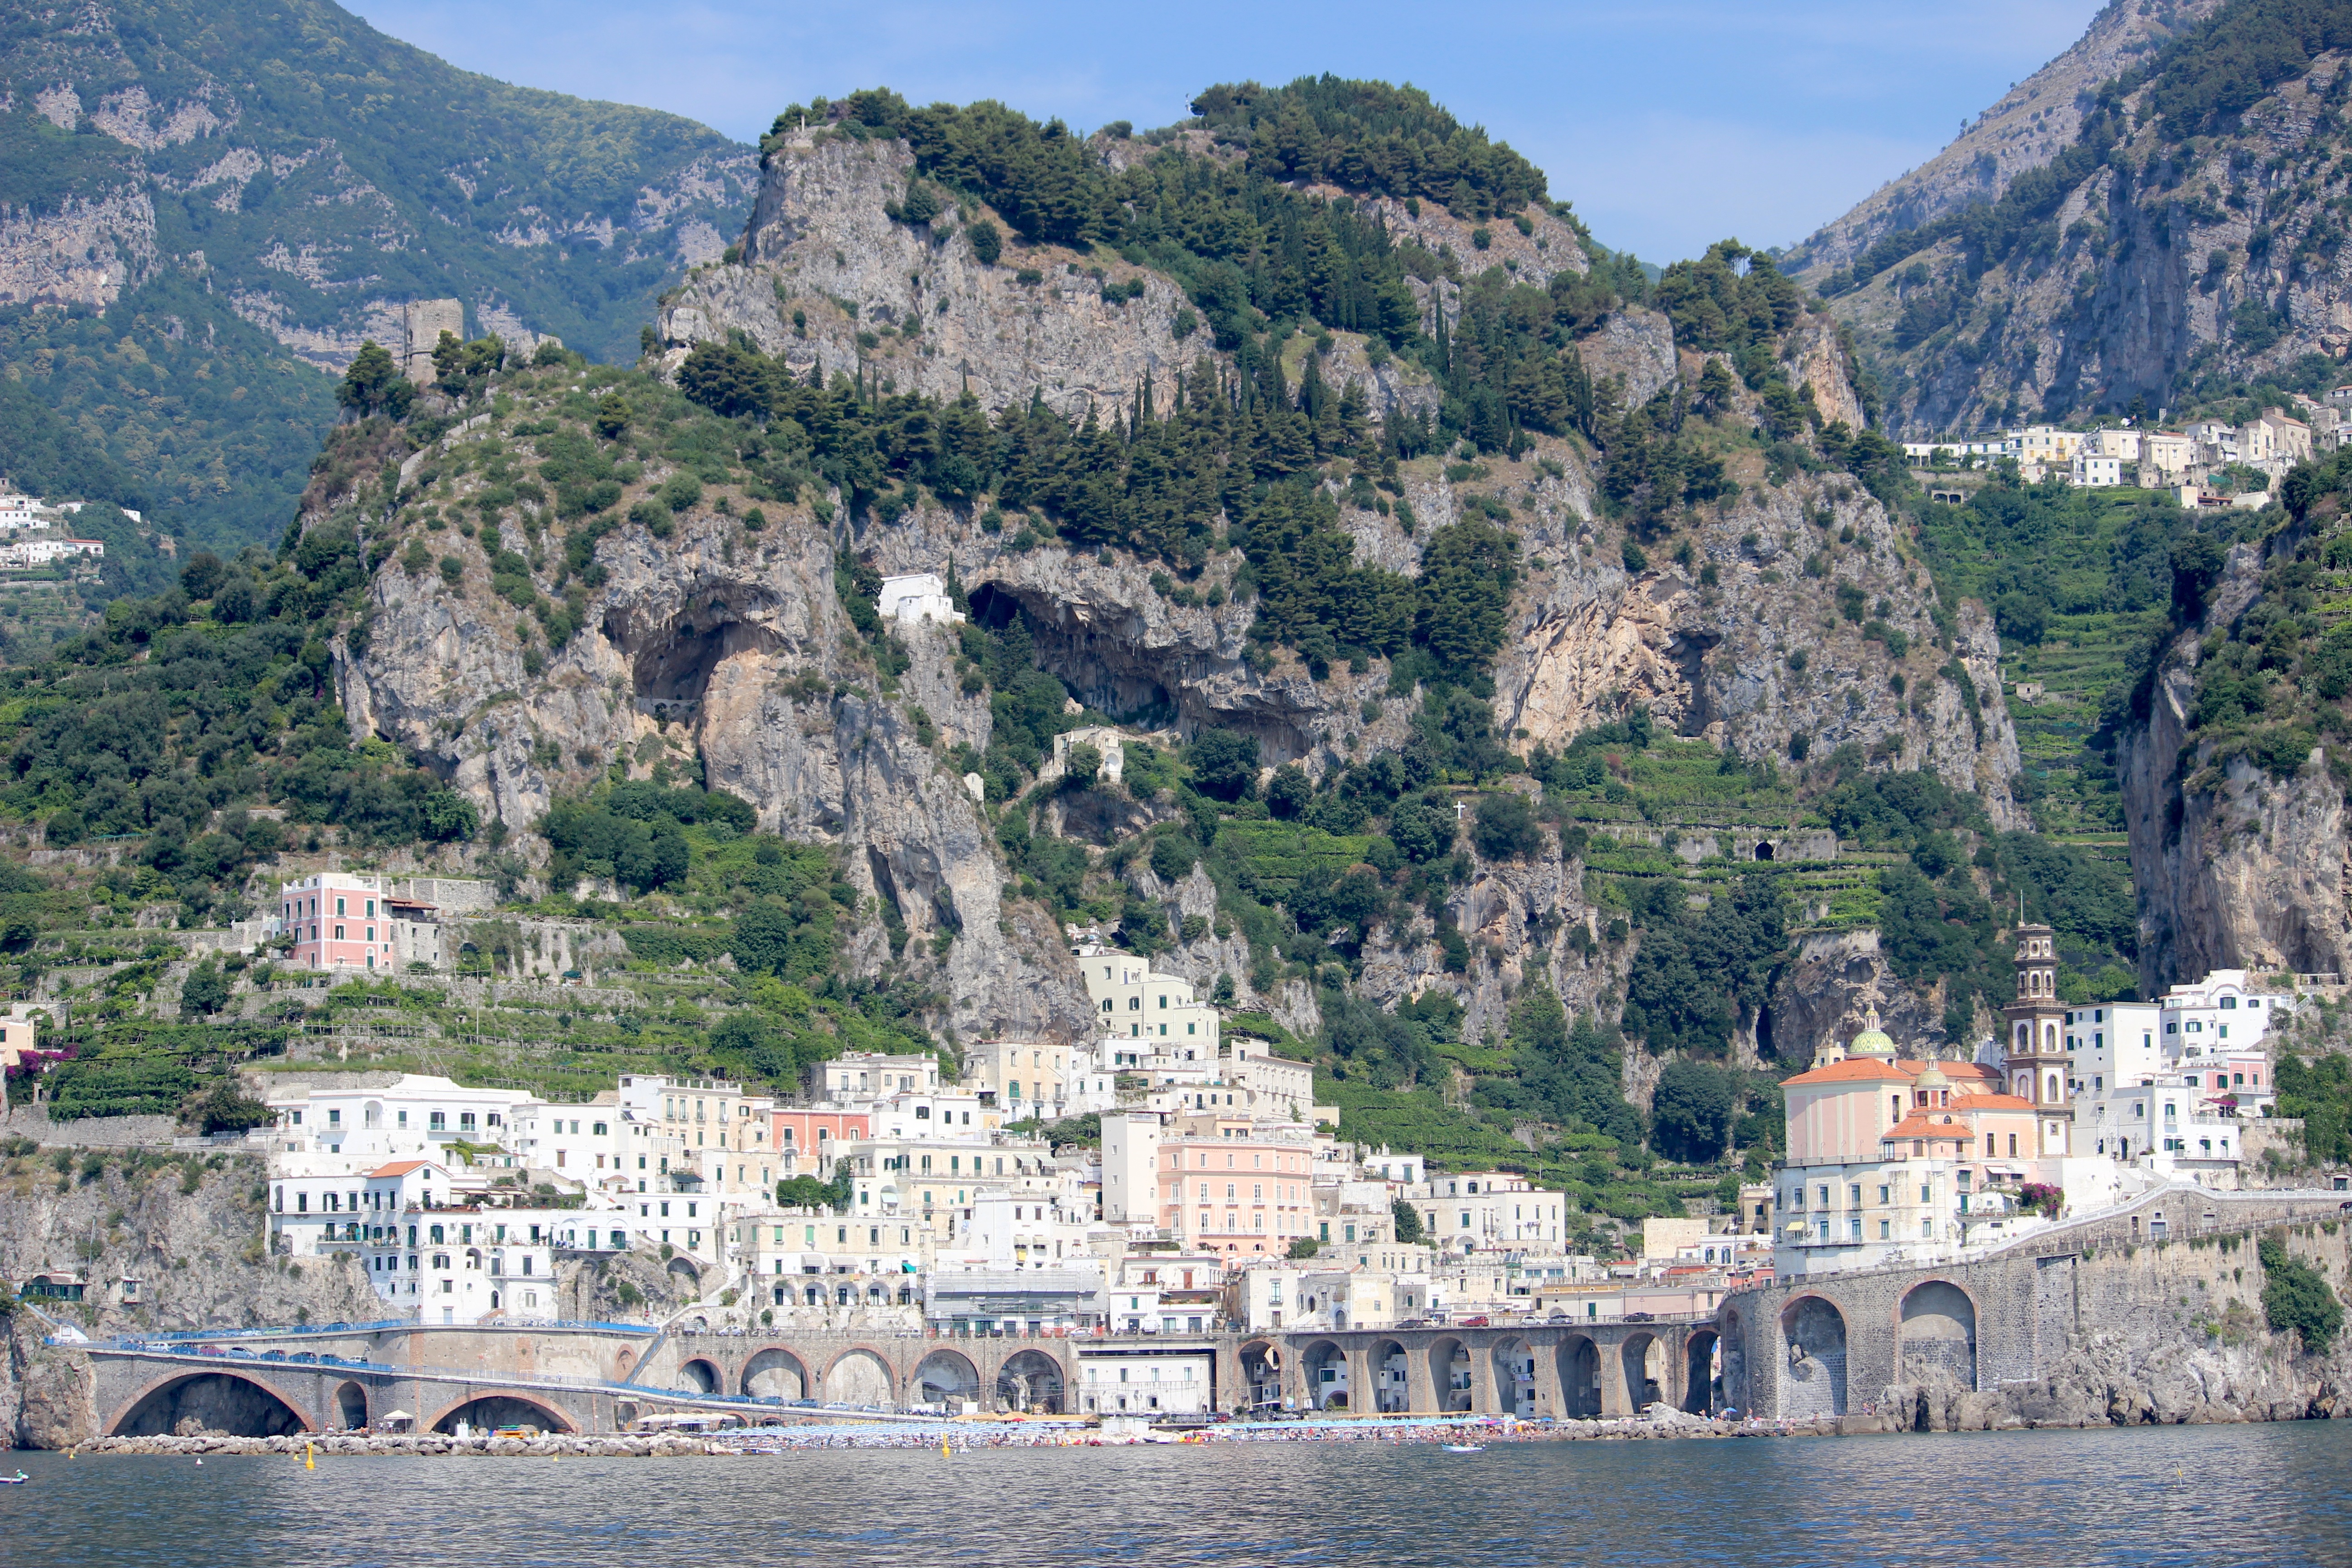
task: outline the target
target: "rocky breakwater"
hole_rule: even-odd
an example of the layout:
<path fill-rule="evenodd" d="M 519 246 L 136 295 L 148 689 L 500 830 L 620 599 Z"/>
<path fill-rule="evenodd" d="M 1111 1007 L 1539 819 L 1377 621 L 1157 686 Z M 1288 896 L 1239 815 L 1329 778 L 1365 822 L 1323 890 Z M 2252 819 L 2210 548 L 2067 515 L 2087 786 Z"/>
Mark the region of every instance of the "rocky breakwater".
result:
<path fill-rule="evenodd" d="M 81 1452 L 95 1455 L 280 1457 L 301 1460 L 394 1457 L 561 1458 L 671 1458 L 730 1453 L 723 1439 L 683 1434 L 597 1436 L 542 1433 L 530 1437 L 422 1434 L 338 1434 L 314 1437 L 297 1436 L 257 1437 L 210 1434 L 105 1437 L 89 1443 Z"/>

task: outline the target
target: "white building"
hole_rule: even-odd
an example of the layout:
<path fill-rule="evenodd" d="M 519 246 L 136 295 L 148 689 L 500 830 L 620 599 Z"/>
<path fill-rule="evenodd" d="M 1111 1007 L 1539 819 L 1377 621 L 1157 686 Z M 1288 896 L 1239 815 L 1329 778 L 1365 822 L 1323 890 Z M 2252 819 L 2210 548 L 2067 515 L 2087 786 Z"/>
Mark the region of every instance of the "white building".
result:
<path fill-rule="evenodd" d="M 2122 459 L 2086 451 L 2078 451 L 2071 461 L 2070 482 L 2076 487 L 2109 488 L 2122 484 Z"/>
<path fill-rule="evenodd" d="M 1132 1040 L 1149 1038 L 1165 1047 L 1171 1041 L 1203 1051 L 1203 1060 L 1213 1060 L 1219 1048 L 1220 1016 L 1215 1007 L 1197 1001 L 1190 980 L 1153 973 L 1145 960 L 1100 944 L 1086 943 L 1074 948 L 1104 1036 Z"/>
<path fill-rule="evenodd" d="M 343 1082 L 278 1086 L 266 1090 L 263 1100 L 276 1115 L 272 1145 L 280 1153 L 318 1152 L 373 1161 L 407 1156 L 439 1157 L 449 1143 L 505 1146 L 511 1133 L 510 1121 L 520 1108 L 535 1102 L 526 1091 L 459 1086 L 446 1078 L 404 1073 L 392 1085 L 373 1087 Z"/>
<path fill-rule="evenodd" d="M 974 1043 L 963 1051 L 960 1083 L 984 1099 L 993 1096 L 996 1107 L 1011 1121 L 1030 1119 L 1055 1120 L 1070 1113 L 1070 1102 L 1095 1065 L 1086 1052 L 1056 1043 L 1016 1040 L 990 1040 Z"/>
<path fill-rule="evenodd" d="M 810 1072 L 812 1087 L 819 1100 L 849 1108 L 870 1105 L 901 1093 L 930 1093 L 940 1089 L 940 1078 L 939 1058 L 929 1054 L 889 1055 L 869 1052 L 854 1052 L 817 1064 Z"/>
<path fill-rule="evenodd" d="M 877 603 L 881 617 L 907 626 L 928 621 L 947 625 L 961 622 L 965 617 L 955 609 L 943 577 L 933 572 L 884 577 Z"/>
<path fill-rule="evenodd" d="M 1517 1248 L 1540 1243 L 1556 1246 L 1565 1238 L 1565 1194 L 1535 1188 L 1527 1178 L 1511 1173 L 1488 1171 L 1443 1174 L 1406 1187 L 1402 1196 L 1422 1213 L 1424 1233 L 1433 1245 L 1453 1250 L 1506 1247 Z"/>
<path fill-rule="evenodd" d="M 1142 1349 L 1082 1346 L 1079 1352 L 1078 1412 L 1114 1415 L 1124 1413 L 1146 1415 L 1203 1413 L 1210 1409 L 1213 1349 L 1205 1345 L 1197 1349 L 1171 1346 Z"/>

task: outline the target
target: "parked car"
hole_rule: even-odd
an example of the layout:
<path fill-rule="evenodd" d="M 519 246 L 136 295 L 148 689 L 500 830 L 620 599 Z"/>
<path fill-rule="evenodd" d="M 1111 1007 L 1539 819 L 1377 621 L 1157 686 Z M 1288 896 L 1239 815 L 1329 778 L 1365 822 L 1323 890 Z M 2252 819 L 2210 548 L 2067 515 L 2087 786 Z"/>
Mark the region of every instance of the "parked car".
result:
<path fill-rule="evenodd" d="M 1463 1318 L 1459 1322 L 1459 1326 L 1465 1328 L 1484 1328 L 1491 1326 L 1491 1318 L 1484 1313 Z"/>
<path fill-rule="evenodd" d="M 1627 1322 L 1650 1322 L 1655 1321 L 1654 1314 L 1647 1311 L 1627 1312 L 1622 1320 Z"/>

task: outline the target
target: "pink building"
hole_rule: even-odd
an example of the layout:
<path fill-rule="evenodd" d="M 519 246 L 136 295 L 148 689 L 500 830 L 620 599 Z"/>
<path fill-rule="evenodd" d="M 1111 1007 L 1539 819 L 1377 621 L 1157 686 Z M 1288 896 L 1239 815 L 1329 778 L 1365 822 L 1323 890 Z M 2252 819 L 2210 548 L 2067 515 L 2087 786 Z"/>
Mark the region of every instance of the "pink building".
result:
<path fill-rule="evenodd" d="M 291 961 L 298 966 L 316 970 L 391 971 L 420 963 L 438 970 L 445 963 L 436 907 L 388 894 L 383 878 L 342 872 L 326 872 L 281 886 L 280 934 L 292 936 Z"/>
<path fill-rule="evenodd" d="M 1160 1139 L 1158 1152 L 1159 1217 L 1163 1229 L 1197 1248 L 1212 1252 L 1286 1255 L 1293 1240 L 1308 1234 L 1313 1215 L 1311 1145 L 1261 1138 L 1252 1121 L 1194 1118 L 1180 1123 Z"/>
<path fill-rule="evenodd" d="M 790 1107 L 772 1110 L 773 1149 L 784 1158 L 786 1174 L 829 1175 L 832 1160 L 851 1142 L 868 1138 L 868 1114 L 863 1111 Z"/>

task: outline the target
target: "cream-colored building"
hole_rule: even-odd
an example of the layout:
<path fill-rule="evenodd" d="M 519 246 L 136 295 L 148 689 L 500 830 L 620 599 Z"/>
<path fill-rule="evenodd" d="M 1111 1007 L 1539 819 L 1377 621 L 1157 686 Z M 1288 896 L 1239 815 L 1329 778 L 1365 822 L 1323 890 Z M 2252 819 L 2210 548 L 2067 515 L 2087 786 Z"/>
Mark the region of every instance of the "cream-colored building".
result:
<path fill-rule="evenodd" d="M 1068 1046 L 1035 1041 L 1005 1039 L 981 1041 L 967 1047 L 962 1056 L 961 1087 L 986 1098 L 993 1097 L 995 1106 L 1010 1121 L 1036 1118 L 1054 1120 L 1067 1114 L 1094 1064 L 1086 1053 Z"/>
<path fill-rule="evenodd" d="M 1191 981 L 1151 972 L 1146 960 L 1098 944 L 1083 944 L 1075 949 L 1102 1036 L 1117 1039 L 1150 1039 L 1163 1050 L 1177 1046 L 1202 1050 L 1203 1060 L 1214 1060 L 1219 1053 L 1220 1016 L 1215 1007 L 1197 1001 Z"/>
<path fill-rule="evenodd" d="M 1422 1212 L 1424 1232 L 1433 1245 L 1454 1250 L 1478 1248 L 1526 1248 L 1543 1244 L 1556 1249 L 1566 1237 L 1566 1196 L 1562 1193 L 1537 1188 L 1524 1176 L 1506 1172 L 1488 1171 L 1433 1174 L 1428 1181 L 1406 1187 L 1402 1196 Z"/>

